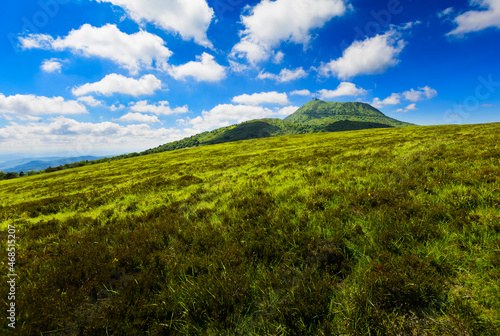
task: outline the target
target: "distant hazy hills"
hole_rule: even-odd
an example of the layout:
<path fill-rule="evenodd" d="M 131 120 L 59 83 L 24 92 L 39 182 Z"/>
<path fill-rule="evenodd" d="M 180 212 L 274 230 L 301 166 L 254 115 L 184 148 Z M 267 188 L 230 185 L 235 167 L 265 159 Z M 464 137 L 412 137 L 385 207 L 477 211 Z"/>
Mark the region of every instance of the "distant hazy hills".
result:
<path fill-rule="evenodd" d="M 103 157 L 89 156 L 82 156 L 80 157 L 75 157 L 65 158 L 61 157 L 33 158 L 26 158 L 9 161 L 0 162 L 0 171 L 7 172 L 13 172 L 17 173 L 24 172 L 26 173 L 31 170 L 36 171 L 40 171 L 45 169 L 49 167 L 54 167 L 72 163 L 76 162 L 97 160 Z"/>
<path fill-rule="evenodd" d="M 178 149 L 213 144 L 267 137 L 297 134 L 344 131 L 377 128 L 383 128 L 412 126 L 413 124 L 402 122 L 386 116 L 381 112 L 367 103 L 351 102 L 347 103 L 327 102 L 319 100 L 313 100 L 304 105 L 294 113 L 283 120 L 279 119 L 263 119 L 253 120 L 203 133 L 187 138 L 160 146 L 146 151 L 140 154 L 146 154 Z"/>

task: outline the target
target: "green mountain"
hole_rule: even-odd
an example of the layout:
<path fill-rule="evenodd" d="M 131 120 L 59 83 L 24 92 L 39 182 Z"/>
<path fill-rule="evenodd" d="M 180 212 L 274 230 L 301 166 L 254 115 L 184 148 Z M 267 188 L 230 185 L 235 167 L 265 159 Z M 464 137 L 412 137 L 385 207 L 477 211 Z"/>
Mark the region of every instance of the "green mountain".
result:
<path fill-rule="evenodd" d="M 347 103 L 327 102 L 319 100 L 313 100 L 301 107 L 294 113 L 283 120 L 270 118 L 253 120 L 203 133 L 187 138 L 160 146 L 146 151 L 140 154 L 147 154 L 192 147 L 244 140 L 286 135 L 329 132 L 347 131 L 378 128 L 403 127 L 412 125 L 386 116 L 381 112 L 370 105 L 365 103 L 351 102 Z"/>
<path fill-rule="evenodd" d="M 319 100 L 313 100 L 303 106 L 293 114 L 284 119 L 295 124 L 308 125 L 327 125 L 336 122 L 341 121 L 364 122 L 377 123 L 393 127 L 400 127 L 412 125 L 386 116 L 380 111 L 368 104 L 356 102 L 341 103 L 335 102 L 327 102 Z"/>

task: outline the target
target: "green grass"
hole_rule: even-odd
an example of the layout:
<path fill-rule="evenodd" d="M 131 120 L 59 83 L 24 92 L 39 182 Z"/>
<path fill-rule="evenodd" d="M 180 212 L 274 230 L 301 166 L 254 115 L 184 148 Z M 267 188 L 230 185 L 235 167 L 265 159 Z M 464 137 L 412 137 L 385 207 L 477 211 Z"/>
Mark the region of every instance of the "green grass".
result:
<path fill-rule="evenodd" d="M 9 224 L 17 226 L 18 246 L 16 270 L 19 275 L 16 301 L 18 309 L 17 335 L 499 335 L 500 327 L 500 147 L 498 143 L 500 124 L 481 125 L 413 127 L 285 136 L 184 149 L 0 182 L 0 218 L 3 234 Z M 0 286 L 0 296 L 6 303 L 7 285 Z M 1 259 L 3 271 L 7 269 L 7 253 Z M 4 319 L 1 332 L 9 330 Z M 6 238 L 0 242 L 5 252 Z"/>

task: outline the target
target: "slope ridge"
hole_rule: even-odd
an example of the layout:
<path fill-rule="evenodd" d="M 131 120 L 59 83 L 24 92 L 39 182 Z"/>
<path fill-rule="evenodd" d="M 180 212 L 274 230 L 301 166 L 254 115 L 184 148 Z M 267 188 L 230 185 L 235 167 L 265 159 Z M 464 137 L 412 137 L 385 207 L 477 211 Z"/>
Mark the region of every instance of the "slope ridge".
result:
<path fill-rule="evenodd" d="M 287 135 L 330 132 L 347 131 L 366 129 L 413 126 L 414 125 L 388 117 L 377 109 L 366 103 L 354 102 L 341 103 L 337 102 L 327 102 L 320 100 L 313 100 L 304 105 L 294 113 L 282 120 L 270 118 L 251 120 L 236 125 L 225 127 L 195 135 L 191 137 L 159 146 L 159 147 L 142 152 L 146 154 L 191 147 L 216 144 L 220 143 L 268 137 Z"/>

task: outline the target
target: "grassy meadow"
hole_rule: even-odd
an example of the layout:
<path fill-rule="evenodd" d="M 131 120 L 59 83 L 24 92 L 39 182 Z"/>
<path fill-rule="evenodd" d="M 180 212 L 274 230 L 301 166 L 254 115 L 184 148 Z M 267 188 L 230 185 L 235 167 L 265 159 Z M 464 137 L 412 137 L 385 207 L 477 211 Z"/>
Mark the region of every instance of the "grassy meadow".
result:
<path fill-rule="evenodd" d="M 17 330 L 11 331 L 4 316 L 0 333 L 24 335 L 448 335 L 498 335 L 500 331 L 500 123 L 479 125 L 413 127 L 284 136 L 177 150 L 0 182 L 1 262 L 2 275 L 7 273 L 7 226 L 14 225 L 17 231 Z M 6 303 L 8 287 L 3 280 L 0 296 Z"/>

